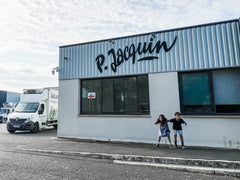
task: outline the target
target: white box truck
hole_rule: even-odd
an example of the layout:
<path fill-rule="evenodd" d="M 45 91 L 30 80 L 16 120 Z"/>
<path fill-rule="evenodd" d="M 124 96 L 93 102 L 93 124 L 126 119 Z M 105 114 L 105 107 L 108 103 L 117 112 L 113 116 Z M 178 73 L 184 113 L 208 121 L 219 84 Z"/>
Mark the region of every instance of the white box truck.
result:
<path fill-rule="evenodd" d="M 39 131 L 41 129 L 47 126 L 52 126 L 56 129 L 57 128 L 58 106 L 58 88 L 45 88 L 41 89 L 27 89 L 23 90 L 23 92 L 20 97 L 20 101 L 13 112 L 9 115 L 7 122 L 7 128 L 8 132 L 13 133 L 18 130 L 28 130 L 31 132 L 35 133 Z"/>

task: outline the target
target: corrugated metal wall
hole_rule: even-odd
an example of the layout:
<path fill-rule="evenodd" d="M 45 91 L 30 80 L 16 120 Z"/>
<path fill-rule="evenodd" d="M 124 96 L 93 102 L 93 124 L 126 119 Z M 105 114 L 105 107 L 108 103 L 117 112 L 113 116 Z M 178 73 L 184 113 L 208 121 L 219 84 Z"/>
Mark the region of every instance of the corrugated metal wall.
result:
<path fill-rule="evenodd" d="M 240 66 L 240 35 L 239 30 L 240 28 L 238 20 L 232 20 L 230 21 L 210 24 L 172 30 L 126 37 L 87 43 L 60 47 L 59 62 L 60 71 L 59 72 L 59 79 L 66 79 L 85 78 L 136 74 L 171 71 L 192 70 L 215 68 L 232 67 Z M 136 50 L 140 42 L 143 47 L 144 41 L 148 47 L 150 42 L 152 42 L 152 48 L 159 40 L 161 44 L 165 41 L 168 48 L 173 44 L 172 48 L 167 53 L 162 46 L 158 54 L 155 49 L 153 53 L 147 52 L 146 54 L 142 53 L 143 54 L 136 53 L 135 62 L 133 65 L 133 57 L 128 57 L 132 49 L 129 51 L 133 43 Z M 108 54 L 109 50 L 113 48 L 116 55 L 120 47 L 123 53 L 126 51 L 127 60 L 117 67 L 115 73 L 111 68 L 111 64 L 113 61 L 113 56 Z M 101 65 L 102 71 L 101 73 L 97 67 L 96 57 L 101 54 L 105 56 L 105 62 Z M 155 56 L 155 59 L 151 60 L 137 61 L 141 58 L 148 57 L 151 56 Z M 173 41 L 176 36 L 176 42 Z"/>

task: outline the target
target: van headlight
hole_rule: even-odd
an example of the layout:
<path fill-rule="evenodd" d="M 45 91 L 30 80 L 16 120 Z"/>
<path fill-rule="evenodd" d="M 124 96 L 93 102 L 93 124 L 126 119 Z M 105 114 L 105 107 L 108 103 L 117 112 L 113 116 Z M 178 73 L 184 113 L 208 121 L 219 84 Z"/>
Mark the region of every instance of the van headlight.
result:
<path fill-rule="evenodd" d="M 26 119 L 25 122 L 30 122 L 31 120 L 31 118 L 30 117 Z"/>

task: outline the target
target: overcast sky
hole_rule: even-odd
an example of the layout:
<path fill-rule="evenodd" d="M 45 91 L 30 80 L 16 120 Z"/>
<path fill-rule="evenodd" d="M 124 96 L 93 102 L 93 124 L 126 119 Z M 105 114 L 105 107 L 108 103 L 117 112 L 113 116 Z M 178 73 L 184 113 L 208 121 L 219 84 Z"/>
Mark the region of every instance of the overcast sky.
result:
<path fill-rule="evenodd" d="M 24 89 L 29 88 L 37 88 L 53 86 L 58 86 L 58 74 L 52 75 L 51 72 L 52 68 L 58 66 L 59 46 L 96 40 L 155 31 L 213 22 L 240 18 L 240 0 L 137 0 L 40 0 L 0 0 L 0 10 L 1 14 L 0 19 L 0 90 L 4 90 L 20 92 Z"/>

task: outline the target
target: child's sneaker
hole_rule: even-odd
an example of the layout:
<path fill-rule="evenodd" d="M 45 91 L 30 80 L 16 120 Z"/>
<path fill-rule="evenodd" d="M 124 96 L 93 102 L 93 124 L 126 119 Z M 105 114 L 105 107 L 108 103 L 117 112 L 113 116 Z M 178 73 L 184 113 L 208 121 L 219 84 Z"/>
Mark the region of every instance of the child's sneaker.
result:
<path fill-rule="evenodd" d="M 171 143 L 170 148 L 174 148 L 174 147 Z"/>
<path fill-rule="evenodd" d="M 185 149 L 187 147 L 183 146 L 182 145 L 182 149 Z"/>
<path fill-rule="evenodd" d="M 174 149 L 178 148 L 178 146 L 174 145 L 173 147 Z"/>
<path fill-rule="evenodd" d="M 158 148 L 159 146 L 159 144 L 157 144 L 153 147 Z"/>

